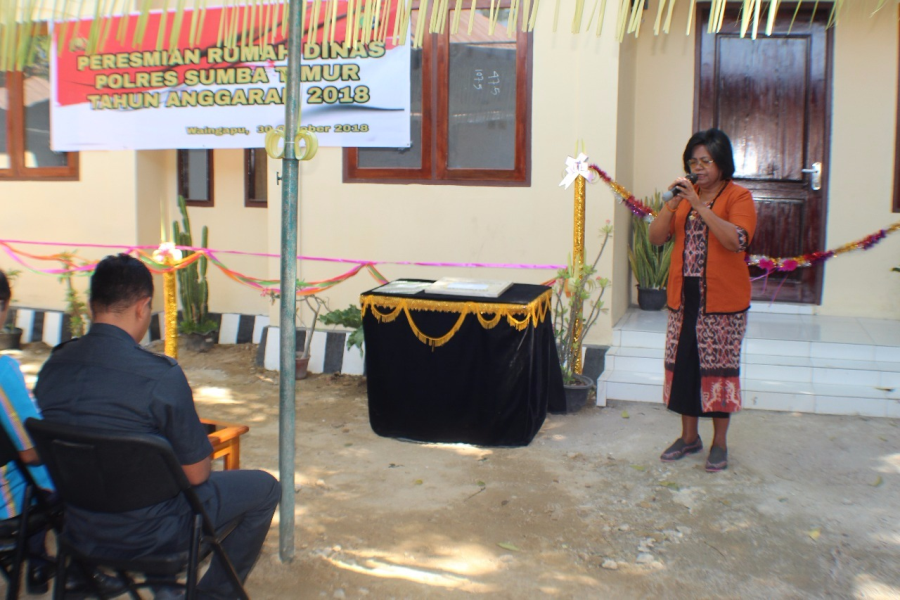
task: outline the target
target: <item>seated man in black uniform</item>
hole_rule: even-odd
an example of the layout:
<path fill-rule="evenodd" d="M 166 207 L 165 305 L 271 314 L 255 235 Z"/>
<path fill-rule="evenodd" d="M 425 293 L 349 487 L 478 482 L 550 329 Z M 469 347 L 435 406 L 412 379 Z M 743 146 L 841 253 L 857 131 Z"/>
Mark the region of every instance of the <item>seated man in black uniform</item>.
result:
<path fill-rule="evenodd" d="M 100 261 L 91 279 L 90 303 L 94 321 L 88 334 L 57 346 L 42 369 L 34 392 L 45 420 L 122 432 L 151 433 L 165 438 L 172 446 L 186 474 L 217 528 L 239 518 L 241 522 L 222 544 L 242 580 L 247 577 L 259 554 L 280 496 L 279 482 L 266 472 L 245 470 L 211 472 L 211 445 L 196 412 L 191 389 L 176 360 L 144 350 L 139 344 L 149 329 L 153 288 L 151 272 L 138 260 L 123 253 Z M 157 552 L 166 552 L 187 546 L 191 526 L 187 502 L 180 497 L 149 508 L 118 514 L 99 514 L 67 507 L 66 528 L 72 538 L 84 551 L 136 557 Z M 234 598 L 227 574 L 215 558 L 199 585 L 202 598 Z"/>

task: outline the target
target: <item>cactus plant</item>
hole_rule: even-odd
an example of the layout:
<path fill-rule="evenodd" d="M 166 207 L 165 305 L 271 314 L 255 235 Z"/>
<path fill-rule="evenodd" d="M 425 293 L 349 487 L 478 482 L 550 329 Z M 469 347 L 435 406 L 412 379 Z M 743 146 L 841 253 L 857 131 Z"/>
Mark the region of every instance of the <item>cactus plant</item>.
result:
<path fill-rule="evenodd" d="M 177 271 L 179 291 L 182 309 L 182 318 L 178 329 L 184 334 L 192 333 L 207 334 L 217 329 L 217 323 L 209 318 L 208 307 L 209 288 L 207 278 L 208 258 L 204 255 L 188 266 Z M 190 220 L 185 198 L 179 195 L 178 205 L 182 218 L 181 227 L 177 221 L 173 221 L 173 241 L 177 246 L 194 247 Z M 208 226 L 202 226 L 200 247 L 208 249 Z M 195 253 L 193 251 L 183 251 L 184 259 Z"/>

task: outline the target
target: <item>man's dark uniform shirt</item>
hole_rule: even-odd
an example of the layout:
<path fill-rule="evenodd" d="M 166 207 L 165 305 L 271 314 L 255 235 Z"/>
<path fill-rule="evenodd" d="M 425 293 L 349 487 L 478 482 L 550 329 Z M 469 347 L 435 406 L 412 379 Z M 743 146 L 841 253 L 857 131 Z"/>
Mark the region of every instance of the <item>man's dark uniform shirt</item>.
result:
<path fill-rule="evenodd" d="M 198 463 L 212 453 L 212 447 L 196 412 L 190 387 L 180 366 L 172 359 L 143 350 L 124 330 L 110 324 L 93 324 L 87 335 L 58 346 L 42 369 L 34 392 L 44 418 L 48 421 L 112 431 L 154 434 L 167 439 L 182 465 Z M 132 556 L 171 550 L 185 543 L 190 531 L 190 511 L 184 497 L 179 497 L 144 509 L 116 514 L 99 514 L 67 506 L 66 529 L 73 540 L 87 552 L 114 548 L 127 551 Z"/>

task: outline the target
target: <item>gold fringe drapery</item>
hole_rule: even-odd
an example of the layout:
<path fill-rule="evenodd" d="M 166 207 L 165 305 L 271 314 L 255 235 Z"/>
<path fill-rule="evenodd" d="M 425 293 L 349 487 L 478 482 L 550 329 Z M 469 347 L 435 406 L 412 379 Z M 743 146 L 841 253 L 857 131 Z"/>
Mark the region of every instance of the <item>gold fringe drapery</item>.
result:
<path fill-rule="evenodd" d="M 401 314 L 405 314 L 410 328 L 420 341 L 434 348 L 446 344 L 459 331 L 469 314 L 474 315 L 483 328 L 492 329 L 505 319 L 507 323 L 518 331 L 522 331 L 530 325 L 535 327 L 546 319 L 551 307 L 552 290 L 548 290 L 527 305 L 516 304 L 463 301 L 458 302 L 387 296 L 365 295 L 360 297 L 361 312 L 364 317 L 369 310 L 380 323 L 390 323 L 397 319 Z M 433 337 L 423 333 L 415 323 L 412 311 L 458 313 L 459 317 L 449 331 L 441 336 Z"/>

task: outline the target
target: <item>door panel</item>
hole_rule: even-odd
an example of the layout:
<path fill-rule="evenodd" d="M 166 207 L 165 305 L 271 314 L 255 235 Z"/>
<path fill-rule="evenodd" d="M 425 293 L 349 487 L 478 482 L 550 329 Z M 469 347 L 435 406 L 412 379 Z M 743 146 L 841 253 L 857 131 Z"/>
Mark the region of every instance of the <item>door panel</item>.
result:
<path fill-rule="evenodd" d="M 807 91 L 806 78 L 808 47 L 808 39 L 758 39 L 752 53 L 743 52 L 742 47 L 747 41 L 736 37 L 726 37 L 719 40 L 717 109 L 719 126 L 733 137 L 737 177 L 761 180 L 789 180 L 798 181 L 802 179 L 804 134 L 805 130 L 803 119 L 796 117 L 803 114 Z"/>
<path fill-rule="evenodd" d="M 790 29 L 792 11 L 780 18 L 771 37 L 761 36 L 756 40 L 740 37 L 736 10 L 726 21 L 720 34 L 707 34 L 708 7 L 698 20 L 698 43 L 697 96 L 695 100 L 695 130 L 718 127 L 728 134 L 733 143 L 736 167 L 735 180 L 753 193 L 759 217 L 758 228 L 750 248 L 750 253 L 776 257 L 790 257 L 823 249 L 827 186 L 817 191 L 811 189 L 810 176 L 802 172 L 816 161 L 823 164 L 823 183 L 828 181 L 828 117 L 830 97 L 830 32 L 826 29 L 827 11 L 820 11 L 813 21 L 811 13 L 801 13 Z M 772 300 L 773 289 L 778 289 L 777 301 L 817 303 L 821 300 L 822 265 L 784 274 L 773 274 L 774 281 L 754 281 L 754 299 Z M 751 268 L 753 277 L 762 275 L 763 271 Z"/>

